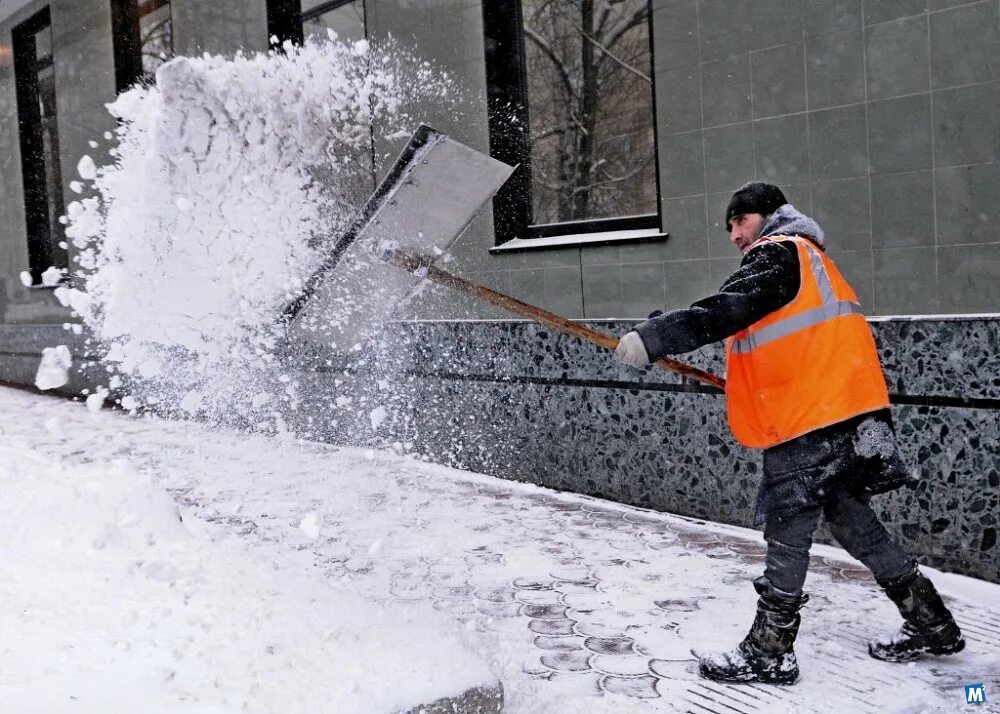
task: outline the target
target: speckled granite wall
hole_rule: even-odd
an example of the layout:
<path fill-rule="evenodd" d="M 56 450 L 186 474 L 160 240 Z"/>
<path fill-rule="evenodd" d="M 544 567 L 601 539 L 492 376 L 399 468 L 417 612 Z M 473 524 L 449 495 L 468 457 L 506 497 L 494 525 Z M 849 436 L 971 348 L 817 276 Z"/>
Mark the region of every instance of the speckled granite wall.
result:
<path fill-rule="evenodd" d="M 531 323 L 510 321 L 422 322 L 396 324 L 376 351 L 348 364 L 302 345 L 295 350 L 304 402 L 296 415 L 298 429 L 314 439 L 394 448 L 422 455 L 437 462 L 656 509 L 746 526 L 751 523 L 754 497 L 760 476 L 759 455 L 735 444 L 726 425 L 724 400 L 659 369 L 635 370 L 615 363 L 608 352 Z M 1000 583 L 1000 351 L 1000 318 L 878 319 L 872 322 L 896 405 L 893 409 L 905 457 L 923 476 L 917 489 L 879 496 L 873 502 L 890 529 L 927 564 Z M 26 327 L 0 327 L 0 381 L 32 383 L 40 347 L 64 342 L 77 352 L 83 345 L 62 329 Z M 724 359 L 718 344 L 687 356 L 688 362 L 721 374 Z M 613 321 L 589 323 L 614 335 L 627 331 L 632 322 Z M 386 407 L 387 417 L 374 431 L 368 413 L 378 406 Z M 832 542 L 824 528 L 816 540 Z M 351 399 L 334 407 L 334 395 Z M 80 376 L 67 388 L 78 392 Z"/>

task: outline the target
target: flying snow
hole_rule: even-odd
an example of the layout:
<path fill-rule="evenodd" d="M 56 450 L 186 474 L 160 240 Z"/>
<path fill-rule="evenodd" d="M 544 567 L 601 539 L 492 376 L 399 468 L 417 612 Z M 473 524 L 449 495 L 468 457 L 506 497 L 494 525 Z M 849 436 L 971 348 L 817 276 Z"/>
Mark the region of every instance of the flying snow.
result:
<path fill-rule="evenodd" d="M 296 407 L 296 389 L 278 385 L 284 334 L 276 319 L 374 188 L 373 146 L 383 146 L 388 137 L 407 136 L 419 123 L 413 107 L 454 108 L 455 92 L 450 77 L 392 44 L 342 43 L 331 36 L 328 41 L 307 41 L 303 47 L 286 46 L 284 53 L 176 58 L 158 68 L 155 86 L 133 88 L 108 107 L 119 123 L 112 165 L 100 167 L 87 155 L 76 166 L 86 196 L 68 206 L 66 236 L 79 251 L 73 286 L 58 286 L 55 296 L 80 316 L 93 336 L 90 350 L 123 379 L 136 408 L 156 402 L 164 412 L 197 412 L 207 420 L 245 425 L 276 424 L 283 408 Z"/>

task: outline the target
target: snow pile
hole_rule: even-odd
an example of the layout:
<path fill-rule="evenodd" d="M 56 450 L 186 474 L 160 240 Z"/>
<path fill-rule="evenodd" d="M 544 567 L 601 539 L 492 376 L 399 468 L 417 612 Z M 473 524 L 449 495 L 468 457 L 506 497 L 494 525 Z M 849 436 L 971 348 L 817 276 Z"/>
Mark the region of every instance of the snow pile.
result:
<path fill-rule="evenodd" d="M 296 385 L 279 380 L 282 335 L 274 322 L 373 189 L 372 140 L 407 136 L 420 121 L 412 114 L 417 103 L 450 107 L 455 93 L 450 78 L 395 46 L 338 42 L 332 34 L 329 41 L 286 47 L 283 53 L 175 59 L 158 68 L 156 86 L 124 92 L 108 109 L 119 121 L 113 166 L 97 167 L 89 156 L 80 160 L 75 188 L 95 194 L 69 205 L 66 235 L 80 251 L 76 288 L 57 288 L 57 297 L 82 317 L 110 371 L 120 375 L 139 406 L 151 404 L 220 421 L 272 427 L 285 408 L 297 406 Z"/>
<path fill-rule="evenodd" d="M 495 682 L 493 675 L 450 633 L 455 627 L 428 608 L 381 607 L 336 590 L 308 573 L 321 572 L 291 560 L 263 561 L 260 552 L 225 537 L 221 529 L 180 513 L 167 493 L 123 461 L 66 467 L 31 450 L 0 447 L 0 535 L 7 551 L 0 568 L 4 607 L 0 612 L 4 710 L 22 712 L 146 712 L 263 712 L 292 711 L 393 712 Z"/>

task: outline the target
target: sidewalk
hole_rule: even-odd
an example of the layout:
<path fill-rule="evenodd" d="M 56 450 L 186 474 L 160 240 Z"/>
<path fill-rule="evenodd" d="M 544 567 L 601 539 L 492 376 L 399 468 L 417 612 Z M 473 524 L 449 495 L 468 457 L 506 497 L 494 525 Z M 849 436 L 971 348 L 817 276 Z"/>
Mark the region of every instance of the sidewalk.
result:
<path fill-rule="evenodd" d="M 350 594 L 375 603 L 427 603 L 458 625 L 502 680 L 506 711 L 517 712 L 815 712 L 948 712 L 965 710 L 964 685 L 984 681 L 988 702 L 969 711 L 1000 711 L 1000 586 L 932 572 L 967 636 L 967 651 L 950 658 L 898 666 L 869 659 L 864 639 L 900 623 L 894 607 L 875 587 L 866 570 L 836 548 L 816 546 L 806 589 L 811 595 L 796 648 L 803 677 L 796 687 L 726 686 L 699 679 L 690 649 L 728 648 L 740 640 L 753 618 L 756 597 L 750 582 L 761 572 L 764 548 L 757 532 L 645 511 L 585 497 L 554 492 L 433 465 L 394 454 L 211 432 L 199 425 L 87 411 L 82 405 L 0 388 L 0 448 L 72 465 L 102 466 L 122 459 L 166 488 L 188 512 L 236 533 L 262 563 L 279 561 L 322 576 Z M 399 673 L 388 669 L 379 673 L 389 688 Z"/>

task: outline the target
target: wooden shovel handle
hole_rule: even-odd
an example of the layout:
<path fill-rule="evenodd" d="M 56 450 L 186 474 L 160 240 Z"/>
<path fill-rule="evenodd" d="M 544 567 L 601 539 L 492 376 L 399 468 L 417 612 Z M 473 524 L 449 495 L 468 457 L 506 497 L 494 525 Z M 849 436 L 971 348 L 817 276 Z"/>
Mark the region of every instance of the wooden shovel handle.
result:
<path fill-rule="evenodd" d="M 435 266 L 432 258 L 414 256 L 397 249 L 391 249 L 381 253 L 380 257 L 387 262 L 403 270 L 459 290 L 497 306 L 504 308 L 538 322 L 611 350 L 616 349 L 619 340 L 615 337 L 591 328 L 556 314 L 465 279 Z M 657 366 L 695 380 L 702 384 L 725 391 L 725 380 L 713 374 L 669 358 L 663 358 L 655 362 Z"/>

